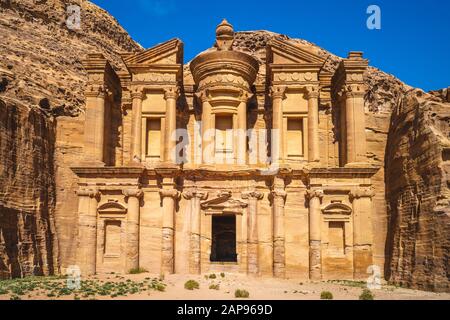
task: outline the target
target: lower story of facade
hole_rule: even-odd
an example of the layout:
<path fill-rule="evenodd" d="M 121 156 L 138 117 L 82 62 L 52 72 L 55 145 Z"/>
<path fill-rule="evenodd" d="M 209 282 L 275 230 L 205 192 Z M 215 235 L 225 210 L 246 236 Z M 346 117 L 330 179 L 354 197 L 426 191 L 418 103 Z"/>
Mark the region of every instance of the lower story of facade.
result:
<path fill-rule="evenodd" d="M 372 188 L 371 178 L 378 170 L 373 168 L 347 168 L 299 170 L 280 170 L 273 174 L 250 169 L 231 172 L 208 170 L 185 170 L 166 168 L 148 170 L 143 168 L 84 168 L 72 168 L 79 178 L 78 201 L 78 235 L 75 261 L 84 276 L 99 273 L 127 273 L 134 268 L 143 268 L 154 274 L 198 274 L 216 272 L 242 273 L 254 276 L 319 280 L 336 279 L 366 279 L 369 266 L 373 265 Z"/>

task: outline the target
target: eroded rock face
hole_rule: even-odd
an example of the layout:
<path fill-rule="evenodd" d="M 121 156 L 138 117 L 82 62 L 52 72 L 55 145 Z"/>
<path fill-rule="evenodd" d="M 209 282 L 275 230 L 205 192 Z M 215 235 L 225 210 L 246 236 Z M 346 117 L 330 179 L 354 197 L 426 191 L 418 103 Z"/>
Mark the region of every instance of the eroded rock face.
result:
<path fill-rule="evenodd" d="M 450 233 L 450 194 L 449 189 L 450 179 L 449 142 L 450 132 L 450 105 L 433 101 L 430 96 L 418 90 L 413 90 L 402 98 L 401 102 L 393 110 L 386 157 L 387 199 L 390 219 L 387 246 L 389 279 L 396 284 L 428 290 L 449 291 L 450 287 L 449 277 Z"/>
<path fill-rule="evenodd" d="M 0 101 L 0 278 L 17 277 L 35 274 L 45 275 L 59 272 L 59 250 L 57 234 L 64 236 L 64 226 L 71 223 L 55 215 L 56 194 L 66 192 L 63 182 L 56 188 L 56 171 L 67 171 L 78 151 L 71 147 L 72 137 L 60 140 L 61 144 L 56 146 L 56 117 L 67 118 L 77 115 L 83 110 L 84 102 L 83 90 L 87 79 L 81 60 L 90 52 L 102 52 L 113 64 L 116 69 L 121 67 L 120 51 L 135 51 L 141 49 L 109 14 L 87 1 L 33 0 L 1 0 L 0 6 Z M 70 4 L 78 4 L 82 8 L 81 29 L 72 31 L 66 27 L 66 7 Z M 54 160 L 65 152 L 65 164 Z"/>

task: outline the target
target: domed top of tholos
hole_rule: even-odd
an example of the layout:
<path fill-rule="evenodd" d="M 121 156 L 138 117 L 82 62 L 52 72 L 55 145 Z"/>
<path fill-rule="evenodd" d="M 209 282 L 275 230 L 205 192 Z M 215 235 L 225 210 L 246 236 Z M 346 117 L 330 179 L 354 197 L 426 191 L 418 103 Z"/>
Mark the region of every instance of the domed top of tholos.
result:
<path fill-rule="evenodd" d="M 215 45 L 216 51 L 210 51 L 199 54 L 191 63 L 190 68 L 195 82 L 201 89 L 220 86 L 230 86 L 248 90 L 255 80 L 259 69 L 259 62 L 252 56 L 243 52 L 233 50 L 233 45 L 235 34 L 233 27 L 225 18 L 216 28 L 216 41 Z"/>

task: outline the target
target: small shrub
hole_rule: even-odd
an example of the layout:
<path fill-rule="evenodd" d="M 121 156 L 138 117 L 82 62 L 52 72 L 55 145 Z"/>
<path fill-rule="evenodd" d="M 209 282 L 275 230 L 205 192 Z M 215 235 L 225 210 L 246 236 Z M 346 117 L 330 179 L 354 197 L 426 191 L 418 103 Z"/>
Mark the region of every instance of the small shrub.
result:
<path fill-rule="evenodd" d="M 220 288 L 219 284 L 211 284 L 209 287 L 210 290 L 220 290 Z"/>
<path fill-rule="evenodd" d="M 186 288 L 184 289 L 190 290 L 199 289 L 199 283 L 197 281 L 193 280 L 190 280 L 186 282 L 184 286 Z"/>
<path fill-rule="evenodd" d="M 333 294 L 331 292 L 327 291 L 323 291 L 322 293 L 321 291 L 321 296 L 319 297 L 323 300 L 333 300 Z"/>
<path fill-rule="evenodd" d="M 147 273 L 148 271 L 146 269 L 142 268 L 138 267 L 140 268 L 135 268 L 130 270 L 129 273 L 130 274 L 138 274 Z"/>
<path fill-rule="evenodd" d="M 249 292 L 246 290 L 237 289 L 235 292 L 235 297 L 238 298 L 249 298 Z"/>
<path fill-rule="evenodd" d="M 364 289 L 362 293 L 359 297 L 359 300 L 374 300 L 374 296 L 372 292 L 368 289 Z"/>
<path fill-rule="evenodd" d="M 220 273 L 220 276 L 223 278 L 225 278 L 225 273 L 221 272 L 223 273 Z"/>
<path fill-rule="evenodd" d="M 209 277 L 209 279 L 216 279 L 217 278 L 215 274 L 210 274 Z"/>

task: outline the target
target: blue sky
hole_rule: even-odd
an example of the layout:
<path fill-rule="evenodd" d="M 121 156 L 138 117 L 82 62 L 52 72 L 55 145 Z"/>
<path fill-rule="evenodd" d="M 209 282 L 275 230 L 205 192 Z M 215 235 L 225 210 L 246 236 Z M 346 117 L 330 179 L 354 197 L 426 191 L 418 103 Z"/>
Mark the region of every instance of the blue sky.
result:
<path fill-rule="evenodd" d="M 227 18 L 234 26 L 236 31 L 253 30 L 268 30 L 308 40 L 339 56 L 346 56 L 349 50 L 362 50 L 370 61 L 371 65 L 393 74 L 410 85 L 428 90 L 450 87 L 450 0 L 380 0 L 376 1 L 356 0 L 345 0 L 335 1 L 327 0 L 313 1 L 298 0 L 294 1 L 240 0 L 217 1 L 213 0 L 182 1 L 176 0 L 94 0 L 92 1 L 112 14 L 138 43 L 147 48 L 175 37 L 179 38 L 185 43 L 185 58 L 187 62 L 214 43 L 215 28 L 222 18 Z M 378 5 L 381 10 L 381 30 L 370 30 L 365 26 L 368 16 L 366 12 L 368 5 Z"/>

